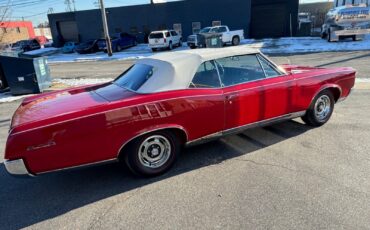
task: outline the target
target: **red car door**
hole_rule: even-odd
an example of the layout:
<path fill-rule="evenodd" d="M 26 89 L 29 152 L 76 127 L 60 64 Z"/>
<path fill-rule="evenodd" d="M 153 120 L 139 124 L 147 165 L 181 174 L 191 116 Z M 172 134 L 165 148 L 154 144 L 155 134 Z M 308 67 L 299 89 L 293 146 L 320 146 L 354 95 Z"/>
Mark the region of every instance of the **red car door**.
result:
<path fill-rule="evenodd" d="M 276 68 L 266 59 L 261 56 L 253 54 L 249 55 L 224 58 L 216 61 L 221 77 L 222 82 L 224 86 L 225 108 L 225 131 L 257 122 L 266 120 L 294 112 L 294 97 L 295 81 L 293 75 L 285 75 Z"/>

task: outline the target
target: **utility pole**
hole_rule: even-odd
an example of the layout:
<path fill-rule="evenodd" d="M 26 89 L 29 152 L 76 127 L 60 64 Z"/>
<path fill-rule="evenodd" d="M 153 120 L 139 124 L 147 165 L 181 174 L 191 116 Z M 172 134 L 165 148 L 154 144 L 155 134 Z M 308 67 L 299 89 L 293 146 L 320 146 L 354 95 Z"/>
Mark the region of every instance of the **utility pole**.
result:
<path fill-rule="evenodd" d="M 71 1 L 69 0 L 65 0 L 64 4 L 66 5 L 66 11 L 68 12 L 72 12 L 72 10 Z"/>
<path fill-rule="evenodd" d="M 108 57 L 113 55 L 111 42 L 109 34 L 108 25 L 107 21 L 106 12 L 104 4 L 104 0 L 99 0 L 100 4 L 101 11 L 102 17 L 103 26 L 105 37 L 107 48 Z"/>
<path fill-rule="evenodd" d="M 76 11 L 76 7 L 75 0 L 72 0 L 74 11 Z"/>

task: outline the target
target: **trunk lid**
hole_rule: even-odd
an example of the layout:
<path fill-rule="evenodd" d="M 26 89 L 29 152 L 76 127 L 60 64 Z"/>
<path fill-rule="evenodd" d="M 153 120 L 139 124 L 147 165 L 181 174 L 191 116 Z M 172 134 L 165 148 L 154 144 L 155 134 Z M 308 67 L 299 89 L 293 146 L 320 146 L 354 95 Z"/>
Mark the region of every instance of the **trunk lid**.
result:
<path fill-rule="evenodd" d="M 27 124 L 48 119 L 57 117 L 77 112 L 86 111 L 93 108 L 101 106 L 109 102 L 102 97 L 97 94 L 93 91 L 94 87 L 86 87 L 84 88 L 78 88 L 62 91 L 50 93 L 39 95 L 32 97 L 26 98 L 21 105 L 14 114 L 11 127 L 13 128 Z"/>

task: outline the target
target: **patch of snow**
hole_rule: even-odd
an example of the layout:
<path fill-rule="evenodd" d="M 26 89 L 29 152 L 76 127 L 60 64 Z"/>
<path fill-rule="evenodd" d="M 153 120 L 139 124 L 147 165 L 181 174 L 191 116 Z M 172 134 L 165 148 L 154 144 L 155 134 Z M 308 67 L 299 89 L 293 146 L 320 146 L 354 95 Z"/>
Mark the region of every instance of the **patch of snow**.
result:
<path fill-rule="evenodd" d="M 337 42 L 328 42 L 324 39 L 317 37 L 290 37 L 275 39 L 271 38 L 265 39 L 243 39 L 240 44 L 246 47 L 259 49 L 264 53 L 268 54 L 285 53 L 303 53 L 318 52 L 341 51 L 347 51 L 370 50 L 370 35 L 367 35 L 363 41 L 356 41 L 348 40 Z M 79 54 L 75 53 L 71 54 L 65 54 L 59 53 L 48 57 L 48 63 L 75 62 L 96 61 L 119 60 L 139 59 L 150 56 L 154 54 L 148 46 L 147 44 L 139 44 L 138 46 L 127 49 L 121 52 L 114 53 L 112 57 L 108 57 L 107 53 L 101 52 L 93 54 Z M 170 52 L 182 50 L 187 50 L 189 49 L 184 43 L 183 47 L 177 48 L 172 51 L 158 51 L 161 52 Z"/>
<path fill-rule="evenodd" d="M 77 62 L 98 61 L 102 61 L 125 60 L 133 60 L 148 57 L 154 54 L 147 44 L 140 44 L 136 46 L 119 52 L 113 53 L 113 56 L 109 57 L 106 53 L 102 52 L 91 54 L 77 54 L 79 53 L 65 54 L 60 53 L 48 57 L 48 62 L 51 63 Z M 185 46 L 174 49 L 174 51 L 190 49 L 188 47 L 184 45 Z M 159 51 L 162 52 L 173 52 L 171 51 Z"/>
<path fill-rule="evenodd" d="M 0 103 L 4 103 L 16 101 L 32 95 L 28 95 L 14 96 L 9 92 L 5 93 L 1 93 L 0 96 Z"/>
<path fill-rule="evenodd" d="M 31 51 L 26 52 L 23 54 L 32 55 L 41 55 L 47 53 L 54 52 L 58 52 L 60 49 L 52 47 L 48 47 L 50 48 L 44 48 Z"/>
<path fill-rule="evenodd" d="M 318 37 L 294 37 L 290 38 L 270 39 L 262 39 L 258 40 L 254 39 L 245 39 L 240 43 L 246 46 L 254 48 L 259 49 L 264 53 L 270 54 L 279 53 L 302 53 L 319 52 L 342 51 L 370 50 L 370 36 L 366 36 L 363 41 L 359 41 L 345 40 L 337 42 L 329 42 L 325 40 Z"/>
<path fill-rule="evenodd" d="M 63 84 L 69 86 L 79 86 L 96 84 L 100 84 L 112 81 L 113 80 L 115 80 L 112 78 L 73 78 L 69 79 L 55 79 L 54 78 L 53 83 L 58 83 Z"/>

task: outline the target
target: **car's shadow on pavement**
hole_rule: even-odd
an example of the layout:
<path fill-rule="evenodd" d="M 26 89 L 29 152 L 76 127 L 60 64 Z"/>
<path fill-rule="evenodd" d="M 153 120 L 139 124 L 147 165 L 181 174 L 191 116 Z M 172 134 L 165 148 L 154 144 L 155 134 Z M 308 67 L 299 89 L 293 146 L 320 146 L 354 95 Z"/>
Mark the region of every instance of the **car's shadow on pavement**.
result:
<path fill-rule="evenodd" d="M 107 165 L 43 175 L 32 179 L 15 178 L 8 175 L 3 164 L 0 165 L 0 221 L 2 229 L 17 229 L 27 227 L 52 218 L 57 217 L 78 208 L 120 194 L 188 172 L 212 165 L 218 164 L 231 159 L 241 157 L 267 147 L 284 141 L 307 132 L 311 128 L 295 121 L 290 121 L 263 128 L 250 130 L 238 135 L 229 137 L 210 143 L 187 149 L 179 158 L 178 163 L 166 174 L 156 178 L 146 179 L 134 177 L 118 163 Z"/>

